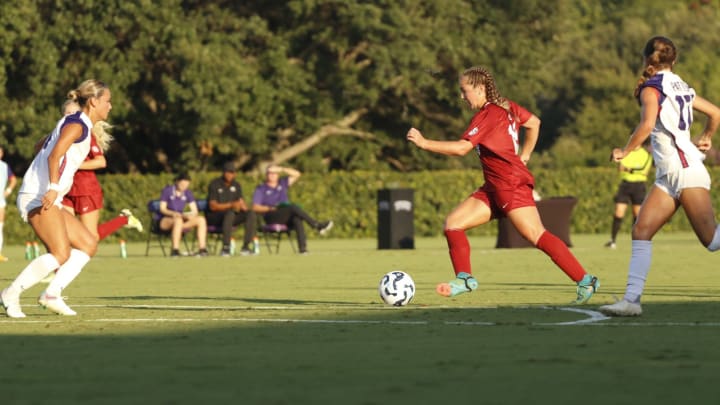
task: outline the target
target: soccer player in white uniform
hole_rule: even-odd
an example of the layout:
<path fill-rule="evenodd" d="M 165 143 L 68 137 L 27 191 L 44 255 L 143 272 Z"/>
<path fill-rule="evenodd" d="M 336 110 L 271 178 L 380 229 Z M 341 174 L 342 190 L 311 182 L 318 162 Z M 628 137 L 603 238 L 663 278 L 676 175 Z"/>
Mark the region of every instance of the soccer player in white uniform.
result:
<path fill-rule="evenodd" d="M 4 190 L 0 195 L 0 262 L 5 262 L 9 260 L 6 256 L 2 255 L 2 251 L 4 243 L 4 237 L 3 228 L 5 216 L 6 198 L 12 193 L 17 181 L 16 177 L 6 162 L 1 160 L 4 154 L 4 149 L 0 146 L 0 190 Z"/>
<path fill-rule="evenodd" d="M 20 294 L 35 285 L 52 271 L 58 269 L 55 277 L 37 300 L 42 306 L 62 315 L 77 315 L 64 301 L 61 293 L 77 276 L 97 250 L 97 240 L 87 228 L 74 216 L 62 208 L 61 200 L 71 187 L 74 174 L 88 155 L 93 126 L 97 121 L 106 120 L 111 108 L 111 92 L 107 85 L 97 80 L 87 80 L 68 93 L 68 98 L 76 101 L 82 110 L 61 118 L 53 131 L 43 144 L 25 175 L 17 199 L 17 204 L 21 217 L 30 224 L 36 234 L 48 249 L 48 253 L 35 258 L 0 295 L 0 299 L 9 317 L 16 318 L 25 317 L 19 302 Z"/>
<path fill-rule="evenodd" d="M 650 137 L 656 166 L 656 180 L 642 206 L 632 232 L 632 248 L 626 292 L 622 300 L 613 304 L 601 306 L 599 311 L 612 316 L 638 316 L 642 314 L 640 300 L 650 268 L 652 249 L 652 238 L 673 215 L 682 206 L 700 242 L 710 251 L 720 250 L 720 228 L 717 224 L 710 196 L 710 176 L 703 163 L 704 154 L 711 146 L 711 137 L 720 125 L 720 108 L 696 94 L 694 90 L 671 70 L 677 59 L 677 51 L 673 43 L 665 37 L 653 37 L 647 43 L 643 51 L 645 68 L 635 92 L 641 105 L 641 120 L 624 148 L 614 148 L 611 158 L 616 162 L 620 160 Z M 693 119 L 693 110 L 701 112 L 708 117 L 704 130 L 693 144 L 690 129 Z"/>

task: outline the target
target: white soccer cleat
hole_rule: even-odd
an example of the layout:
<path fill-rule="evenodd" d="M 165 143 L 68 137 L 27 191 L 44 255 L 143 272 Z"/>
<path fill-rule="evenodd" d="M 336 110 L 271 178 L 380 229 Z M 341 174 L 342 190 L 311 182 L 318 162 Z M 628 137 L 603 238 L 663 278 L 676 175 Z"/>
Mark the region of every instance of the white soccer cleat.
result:
<path fill-rule="evenodd" d="M 0 294 L 0 304 L 5 308 L 7 316 L 11 318 L 25 318 L 26 316 L 22 311 L 19 302 L 19 296 L 11 296 L 7 293 L 7 289 L 4 289 Z"/>
<path fill-rule="evenodd" d="M 334 224 L 332 220 L 328 220 L 330 221 L 321 222 L 318 226 L 318 230 L 320 235 L 326 235 L 330 229 L 334 226 Z"/>
<path fill-rule="evenodd" d="M 128 223 L 124 226 L 127 228 L 131 229 L 135 229 L 140 232 L 143 232 L 143 226 L 141 221 L 136 217 L 135 217 L 129 209 L 126 208 L 120 211 L 121 215 L 122 215 L 128 218 Z"/>
<path fill-rule="evenodd" d="M 642 309 L 640 304 L 632 303 L 623 299 L 612 304 L 604 305 L 599 307 L 599 311 L 605 315 L 621 317 L 638 316 L 642 315 Z"/>
<path fill-rule="evenodd" d="M 60 315 L 73 316 L 78 314 L 73 310 L 66 304 L 61 296 L 54 296 L 48 295 L 46 291 L 43 292 L 38 299 L 38 303 L 43 307 L 52 311 Z"/>

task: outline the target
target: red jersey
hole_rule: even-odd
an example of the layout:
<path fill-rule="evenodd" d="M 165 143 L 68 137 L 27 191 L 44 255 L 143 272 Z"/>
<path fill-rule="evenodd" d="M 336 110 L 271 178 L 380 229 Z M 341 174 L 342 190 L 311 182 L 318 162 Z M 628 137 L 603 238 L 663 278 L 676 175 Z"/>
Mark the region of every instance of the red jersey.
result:
<path fill-rule="evenodd" d="M 514 189 L 521 185 L 528 184 L 534 187 L 534 178 L 518 155 L 519 141 L 519 127 L 530 119 L 532 114 L 522 107 L 509 100 L 510 107 L 508 111 L 497 105 L 490 103 L 485 104 L 473 117 L 462 138 L 472 143 L 480 159 L 486 184 L 482 187 L 488 191 Z"/>
<path fill-rule="evenodd" d="M 102 189 L 97 178 L 94 170 L 77 170 L 73 179 L 73 184 L 70 190 L 66 195 L 70 196 L 102 195 Z M 103 155 L 103 151 L 98 145 L 94 136 L 91 136 L 91 142 L 90 149 L 86 158 L 85 161 L 93 159 L 94 157 Z"/>

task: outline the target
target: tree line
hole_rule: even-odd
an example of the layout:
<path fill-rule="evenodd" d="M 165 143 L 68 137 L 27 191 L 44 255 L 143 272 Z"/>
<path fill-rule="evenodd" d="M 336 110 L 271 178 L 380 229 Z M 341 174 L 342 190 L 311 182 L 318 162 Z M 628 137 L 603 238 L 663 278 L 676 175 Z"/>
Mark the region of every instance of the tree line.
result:
<path fill-rule="evenodd" d="M 402 171 L 475 167 L 477 158 L 447 159 L 410 148 L 403 135 L 413 125 L 433 139 L 455 139 L 464 130 L 471 113 L 460 101 L 456 77 L 466 67 L 483 64 L 493 72 L 503 95 L 529 108 L 542 119 L 541 138 L 532 165 L 549 168 L 606 165 L 610 147 L 623 145 L 638 119 L 639 109 L 632 93 L 640 73 L 642 45 L 653 35 L 667 35 L 678 45 L 680 58 L 675 70 L 710 101 L 720 102 L 720 2 L 711 0 L 609 0 L 600 2 L 588 0 L 393 0 L 246 0 L 150 0 L 96 1 L 32 0 L 0 3 L 0 140 L 12 169 L 22 174 L 32 158 L 35 141 L 51 131 L 67 92 L 88 77 L 108 82 L 113 92 L 113 108 L 110 117 L 115 142 L 108 153 L 109 173 L 159 173 L 180 170 L 216 170 L 229 159 L 249 172 L 268 162 L 291 164 L 305 171 L 384 169 Z"/>

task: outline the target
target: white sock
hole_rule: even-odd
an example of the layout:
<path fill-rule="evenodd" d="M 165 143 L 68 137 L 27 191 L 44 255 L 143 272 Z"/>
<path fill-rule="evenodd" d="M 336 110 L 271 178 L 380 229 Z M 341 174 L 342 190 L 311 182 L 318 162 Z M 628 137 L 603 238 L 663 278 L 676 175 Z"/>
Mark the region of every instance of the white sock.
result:
<path fill-rule="evenodd" d="M 52 271 L 60 266 L 56 258 L 49 252 L 38 257 L 29 263 L 26 267 L 15 279 L 8 288 L 9 292 L 19 294 L 35 285 Z"/>
<path fill-rule="evenodd" d="M 625 300 L 633 303 L 639 303 L 643 292 L 645 283 L 650 269 L 652 254 L 652 241 L 638 240 L 632 240 L 632 253 L 629 266 L 629 271 L 626 291 L 624 297 Z"/>
<path fill-rule="evenodd" d="M 3 230 L 4 222 L 0 222 L 0 252 L 2 252 L 3 247 L 4 243 Z"/>
<path fill-rule="evenodd" d="M 713 238 L 711 242 L 707 247 L 708 251 L 714 252 L 718 250 L 720 250 L 720 226 L 719 224 L 716 228 Z M 0 229 L 1 231 L 1 226 Z"/>
<path fill-rule="evenodd" d="M 53 296 L 59 296 L 62 291 L 79 275 L 82 269 L 90 260 L 90 256 L 80 250 L 72 249 L 68 260 L 61 266 L 59 268 L 54 279 L 50 283 L 46 289 L 47 294 Z"/>

